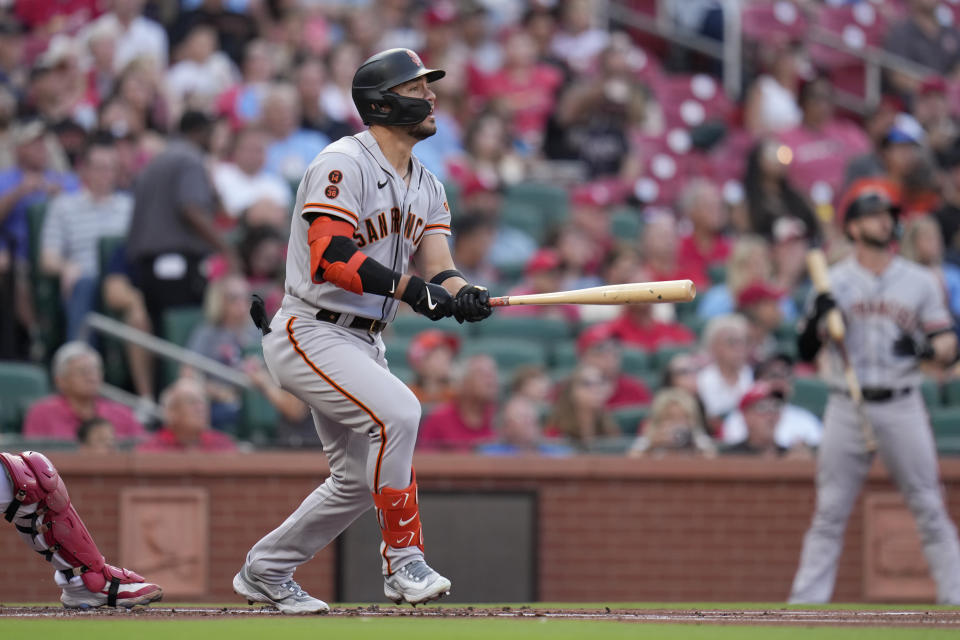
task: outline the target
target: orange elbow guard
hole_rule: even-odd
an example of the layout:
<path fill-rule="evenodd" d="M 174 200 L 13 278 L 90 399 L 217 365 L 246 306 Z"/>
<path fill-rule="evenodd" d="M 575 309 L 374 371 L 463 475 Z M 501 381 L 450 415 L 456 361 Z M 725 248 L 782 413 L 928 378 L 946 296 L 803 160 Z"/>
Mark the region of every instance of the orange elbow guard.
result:
<path fill-rule="evenodd" d="M 328 282 L 336 286 L 359 295 L 363 293 L 363 285 L 358 270 L 367 257 L 354 246 L 352 239 L 353 228 L 348 222 L 323 216 L 316 219 L 311 225 L 308 231 L 308 241 L 310 248 L 311 278 L 314 283 Z"/>

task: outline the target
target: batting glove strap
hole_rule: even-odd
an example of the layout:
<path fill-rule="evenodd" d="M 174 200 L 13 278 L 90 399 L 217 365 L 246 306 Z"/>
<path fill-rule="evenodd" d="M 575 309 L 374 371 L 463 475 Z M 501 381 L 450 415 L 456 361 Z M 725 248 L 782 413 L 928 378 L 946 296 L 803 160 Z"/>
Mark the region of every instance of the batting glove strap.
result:
<path fill-rule="evenodd" d="M 412 307 L 414 311 L 435 321 L 453 315 L 453 297 L 442 286 L 426 282 L 418 276 L 411 276 L 401 299 Z"/>

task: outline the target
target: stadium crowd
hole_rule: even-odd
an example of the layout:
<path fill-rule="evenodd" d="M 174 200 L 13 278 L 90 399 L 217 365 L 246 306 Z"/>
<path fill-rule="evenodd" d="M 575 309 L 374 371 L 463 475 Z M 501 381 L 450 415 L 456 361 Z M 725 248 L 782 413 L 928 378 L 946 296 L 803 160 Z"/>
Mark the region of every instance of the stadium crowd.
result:
<path fill-rule="evenodd" d="M 840 220 L 850 193 L 866 183 L 886 189 L 902 207 L 901 253 L 936 272 L 953 315 L 960 316 L 960 35 L 960 6 L 931 0 L 743 2 L 743 95 L 728 98 L 716 62 L 606 18 L 603 4 L 584 0 L 315 2 L 291 0 L 14 0 L 0 4 L 0 364 L 0 432 L 103 451 L 122 445 L 144 450 L 230 450 L 243 440 L 259 446 L 319 446 L 308 407 L 273 384 L 258 354 L 260 337 L 248 314 L 251 293 L 262 295 L 271 314 L 282 298 L 286 241 L 296 185 L 309 162 L 328 142 L 363 129 L 350 94 L 352 75 L 365 57 L 387 47 L 408 47 L 448 75 L 436 84 L 438 133 L 415 147 L 415 153 L 446 185 L 453 216 L 453 259 L 469 281 L 487 284 L 494 294 L 542 292 L 632 281 L 692 279 L 700 291 L 696 302 L 684 305 L 512 307 L 473 327 L 401 314 L 385 334 L 391 366 L 425 405 L 419 448 L 488 454 L 606 452 L 634 456 L 739 454 L 809 457 L 819 441 L 825 389 L 812 367 L 796 363 L 796 322 L 809 295 L 804 254 L 818 244 L 835 260 L 849 251 Z M 146 349 L 90 332 L 85 319 L 92 310 L 109 315 L 246 374 L 249 388 L 155 359 Z M 812 28 L 832 30 L 852 49 L 875 45 L 921 67 L 884 74 L 881 97 L 859 112 L 848 97 L 865 94 L 863 61 L 805 37 Z M 672 1 L 663 4 L 683 27 L 716 39 L 720 3 Z M 160 421 L 100 396 L 104 379 L 162 407 Z M 945 412 L 960 395 L 951 372 L 930 379 L 924 396 Z M 54 394 L 47 394 L 46 372 L 24 391 L 25 368 L 48 370 Z M 658 3 L 616 3 L 642 13 Z"/>

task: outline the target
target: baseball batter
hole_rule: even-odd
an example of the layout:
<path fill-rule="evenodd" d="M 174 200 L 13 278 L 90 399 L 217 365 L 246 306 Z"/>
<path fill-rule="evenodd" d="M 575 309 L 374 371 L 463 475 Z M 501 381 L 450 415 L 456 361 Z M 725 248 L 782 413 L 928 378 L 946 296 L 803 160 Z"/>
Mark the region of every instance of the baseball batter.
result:
<path fill-rule="evenodd" d="M 279 527 L 254 544 L 233 583 L 236 592 L 251 601 L 270 603 L 285 613 L 324 612 L 329 606 L 304 592 L 293 579 L 294 570 L 332 541 L 367 509 L 375 506 L 382 535 L 380 548 L 386 597 L 396 602 L 422 603 L 446 595 L 452 584 L 425 563 L 415 475 L 411 465 L 421 412 L 416 396 L 388 370 L 381 330 L 392 320 L 401 301 L 434 321 L 452 315 L 459 321 L 480 321 L 491 314 L 487 289 L 467 283 L 456 270 L 449 250 L 450 212 L 442 184 L 412 156 L 413 145 L 437 132 L 432 110 L 436 97 L 427 84 L 444 76 L 444 71 L 426 69 L 415 52 L 405 49 L 391 49 L 372 56 L 361 65 L 353 78 L 353 99 L 369 130 L 331 143 L 310 164 L 299 187 L 289 242 L 284 300 L 268 328 L 262 318 L 264 358 L 270 373 L 282 387 L 309 404 L 332 473 Z M 411 256 L 426 279 L 406 273 Z M 262 309 L 255 303 L 252 314 L 262 316 Z"/>
<path fill-rule="evenodd" d="M 941 492 L 935 445 L 926 409 L 919 387 L 923 379 L 917 363 L 921 359 L 949 365 L 956 357 L 956 341 L 942 291 L 931 272 L 894 254 L 892 248 L 897 208 L 887 193 L 871 185 L 856 187 L 844 219 L 846 233 L 853 241 L 855 254 L 830 268 L 833 296 L 827 293 L 816 296 L 798 342 L 801 358 L 812 361 L 822 345 L 821 320 L 834 305 L 840 309 L 847 328 L 845 346 L 863 390 L 865 413 L 876 435 L 877 450 L 917 521 L 930 570 L 937 584 L 938 603 L 960 604 L 960 547 L 955 526 L 949 519 Z M 824 433 L 818 456 L 816 511 L 804 541 L 800 562 L 789 599 L 792 603 L 823 603 L 831 600 L 846 522 L 874 457 L 867 450 L 855 407 L 839 377 L 830 381 L 833 390 L 824 415 Z"/>

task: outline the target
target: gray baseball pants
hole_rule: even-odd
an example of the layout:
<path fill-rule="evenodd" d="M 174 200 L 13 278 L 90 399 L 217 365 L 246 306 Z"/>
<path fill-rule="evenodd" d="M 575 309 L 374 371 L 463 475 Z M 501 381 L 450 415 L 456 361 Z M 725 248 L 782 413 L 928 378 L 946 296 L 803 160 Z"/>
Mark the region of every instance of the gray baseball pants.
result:
<path fill-rule="evenodd" d="M 939 478 L 936 450 L 926 408 L 919 390 L 915 389 L 912 393 L 886 402 L 869 402 L 865 404 L 866 414 L 875 431 L 878 453 L 916 519 L 926 558 L 937 587 L 937 601 L 943 604 L 960 604 L 960 547 L 956 529 L 946 510 Z M 800 562 L 789 598 L 790 603 L 825 603 L 831 599 L 847 521 L 873 460 L 873 454 L 866 453 L 855 406 L 849 397 L 834 393 L 828 402 L 824 417 L 824 435 L 818 452 L 816 507 L 811 526 L 804 539 Z"/>
<path fill-rule="evenodd" d="M 420 403 L 411 391 L 388 370 L 383 340 L 361 330 L 351 329 L 310 318 L 294 317 L 281 310 L 271 322 L 271 332 L 263 338 L 263 353 L 269 371 L 279 385 L 309 405 L 330 467 L 330 476 L 308 496 L 286 520 L 252 547 L 246 561 L 251 573 L 267 583 L 280 584 L 290 579 L 297 568 L 325 547 L 366 510 L 374 507 L 371 492 L 387 487 L 402 490 L 410 486 L 412 458 L 420 419 Z M 423 555 L 418 547 L 393 548 L 380 543 L 384 575 L 393 572 Z"/>

